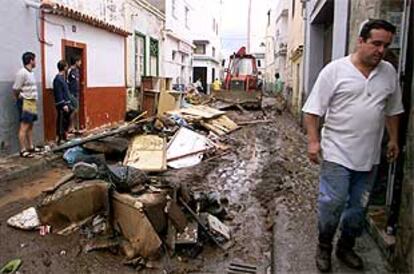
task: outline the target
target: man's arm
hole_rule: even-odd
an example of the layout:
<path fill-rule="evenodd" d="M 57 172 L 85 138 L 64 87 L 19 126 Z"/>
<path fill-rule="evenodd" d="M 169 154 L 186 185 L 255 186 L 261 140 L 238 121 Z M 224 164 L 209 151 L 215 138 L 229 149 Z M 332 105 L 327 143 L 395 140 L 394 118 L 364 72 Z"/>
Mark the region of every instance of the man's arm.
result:
<path fill-rule="evenodd" d="M 17 100 L 20 96 L 21 91 L 24 84 L 25 79 L 21 72 L 20 71 L 16 74 L 16 78 L 15 81 L 13 85 L 13 97 Z"/>
<path fill-rule="evenodd" d="M 389 137 L 389 140 L 387 148 L 387 156 L 388 160 L 392 162 L 396 160 L 399 154 L 398 136 L 399 134 L 399 122 L 400 116 L 398 115 L 395 115 L 391 116 L 386 116 L 386 126 Z"/>
<path fill-rule="evenodd" d="M 320 143 L 319 128 L 320 118 L 318 115 L 307 113 L 305 113 L 304 117 L 304 121 L 307 132 L 308 140 L 308 156 L 311 162 L 318 164 L 319 162 L 319 156 L 321 148 L 320 147 Z"/>

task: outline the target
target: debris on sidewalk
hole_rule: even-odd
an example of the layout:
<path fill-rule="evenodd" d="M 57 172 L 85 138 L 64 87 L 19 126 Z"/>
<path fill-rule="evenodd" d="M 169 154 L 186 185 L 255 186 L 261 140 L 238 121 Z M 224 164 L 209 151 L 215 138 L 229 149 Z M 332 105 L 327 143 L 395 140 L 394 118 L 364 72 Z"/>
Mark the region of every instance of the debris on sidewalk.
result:
<path fill-rule="evenodd" d="M 170 142 L 167 149 L 167 156 L 168 166 L 176 169 L 193 166 L 201 162 L 203 155 L 203 153 L 212 147 L 208 139 L 204 136 L 186 128 L 182 127 L 176 134 Z"/>
<path fill-rule="evenodd" d="M 130 166 L 144 171 L 162 171 L 166 170 L 166 143 L 165 139 L 156 135 L 140 135 L 135 137 L 132 141 L 125 158 L 124 165 Z"/>
<path fill-rule="evenodd" d="M 220 115 L 222 116 L 204 121 L 200 121 L 201 125 L 217 134 L 217 135 L 222 136 L 239 129 L 239 126 L 233 121 L 225 115 Z"/>
<path fill-rule="evenodd" d="M 109 249 L 114 248 L 119 246 L 120 244 L 118 239 L 98 238 L 97 239 L 93 239 L 86 243 L 83 249 L 85 253 L 88 253 L 92 251 Z"/>
<path fill-rule="evenodd" d="M 120 156 L 124 155 L 126 151 L 128 148 L 129 143 L 128 139 L 124 138 L 110 136 L 103 139 L 88 142 L 82 145 L 83 148 L 94 153 L 103 154 L 107 156 L 111 156 L 113 157 Z"/>
<path fill-rule="evenodd" d="M 108 194 L 109 184 L 104 181 L 98 180 L 94 181 L 90 181 L 60 190 L 51 195 L 47 196 L 37 208 L 37 210 L 41 223 L 51 225 L 54 231 L 58 231 L 73 227 L 75 231 L 81 223 L 89 219 L 102 212 L 109 212 L 109 199 Z"/>
<path fill-rule="evenodd" d="M 20 259 L 14 259 L 5 264 L 0 270 L 0 274 L 16 273 L 22 264 L 22 260 Z"/>
<path fill-rule="evenodd" d="M 15 215 L 11 217 L 6 221 L 9 226 L 24 230 L 33 230 L 40 226 L 41 223 L 40 223 L 38 215 L 36 210 L 33 206 L 29 208 L 22 211 L 22 212 Z"/>
<path fill-rule="evenodd" d="M 230 233 L 230 229 L 225 225 L 216 217 L 210 214 L 206 213 L 206 216 L 208 227 L 213 233 L 213 234 L 218 235 L 225 238 L 225 240 L 230 240 L 231 238 Z"/>
<path fill-rule="evenodd" d="M 88 240 L 82 242 L 84 253 L 99 250 L 119 251 L 124 254 L 128 264 L 140 269 L 147 266 L 147 260 L 164 253 L 173 253 L 177 250 L 187 249 L 187 255 L 194 259 L 202 250 L 205 244 L 213 243 L 223 250 L 223 244 L 231 240 L 231 231 L 223 222 L 226 211 L 214 193 L 201 195 L 188 190 L 184 192 L 185 185 L 164 180 L 162 172 L 169 170 L 175 172 L 179 169 L 191 167 L 201 163 L 204 158 L 223 155 L 217 152 L 228 150 L 229 146 L 224 136 L 238 129 L 238 125 L 221 111 L 204 105 L 200 105 L 168 111 L 154 119 L 134 120 L 118 129 L 77 140 L 55 149 L 55 151 L 65 150 L 63 157 L 72 171 L 64 176 L 51 187 L 43 191 L 45 197 L 37 206 L 10 218 L 8 223 L 16 228 L 31 229 L 42 227 L 41 236 L 50 233 L 66 236 L 77 231 Z M 164 107 L 169 110 L 174 102 L 169 97 Z M 161 249 L 164 242 L 167 250 Z"/>
<path fill-rule="evenodd" d="M 127 239 L 121 243 L 121 248 L 128 259 L 134 258 L 137 256 L 149 257 L 155 255 L 160 249 L 162 243 L 161 240 L 148 219 L 144 212 L 143 204 L 127 194 L 120 194 L 115 192 L 112 197 L 113 211 L 113 227 Z"/>
<path fill-rule="evenodd" d="M 93 179 L 97 177 L 98 175 L 98 166 L 94 163 L 91 164 L 83 162 L 78 162 L 73 166 L 72 171 L 76 178 L 88 180 L 89 179 Z"/>

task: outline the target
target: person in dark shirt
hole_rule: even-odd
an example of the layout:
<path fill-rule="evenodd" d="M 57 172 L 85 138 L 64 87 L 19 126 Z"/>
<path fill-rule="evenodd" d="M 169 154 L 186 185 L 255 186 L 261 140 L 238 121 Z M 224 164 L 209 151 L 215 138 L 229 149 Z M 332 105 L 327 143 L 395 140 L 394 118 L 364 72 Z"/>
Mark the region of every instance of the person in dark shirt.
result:
<path fill-rule="evenodd" d="M 78 56 L 71 58 L 71 66 L 68 73 L 68 83 L 71 103 L 73 110 L 71 117 L 70 132 L 75 132 L 79 130 L 79 120 L 78 116 L 79 100 L 81 86 L 80 83 L 80 76 L 81 58 Z"/>
<path fill-rule="evenodd" d="M 56 125 L 57 140 L 58 146 L 63 141 L 67 141 L 67 135 L 70 123 L 70 119 L 72 110 L 69 91 L 68 85 L 66 81 L 65 77 L 68 67 L 67 61 L 62 60 L 58 62 L 57 67 L 59 72 L 55 77 L 53 83 L 53 90 L 57 114 Z"/>

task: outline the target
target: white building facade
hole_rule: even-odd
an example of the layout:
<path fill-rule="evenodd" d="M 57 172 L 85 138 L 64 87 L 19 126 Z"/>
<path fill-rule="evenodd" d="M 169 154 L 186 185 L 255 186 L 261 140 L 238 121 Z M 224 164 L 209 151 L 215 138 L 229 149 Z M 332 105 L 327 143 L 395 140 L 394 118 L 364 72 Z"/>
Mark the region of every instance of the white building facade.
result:
<path fill-rule="evenodd" d="M 200 78 L 203 85 L 203 88 L 206 93 L 209 93 L 211 84 L 217 77 L 218 80 L 222 76 L 221 69 L 221 24 L 222 20 L 221 17 L 222 1 L 220 0 L 201 1 L 193 0 L 194 6 L 194 18 L 199 18 L 199 20 L 192 20 L 193 27 L 192 30 L 193 43 L 195 46 L 192 67 L 193 82 Z"/>
<path fill-rule="evenodd" d="M 275 74 L 279 72 L 282 81 L 286 81 L 287 76 L 286 69 L 286 62 L 288 35 L 288 30 L 289 0 L 281 0 L 276 2 L 275 6 L 270 9 L 267 15 L 268 19 L 266 31 L 265 48 L 265 64 L 264 75 L 266 90 L 271 90 L 274 84 L 275 78 Z"/>
<path fill-rule="evenodd" d="M 173 79 L 173 85 L 178 85 L 179 88 L 192 82 L 192 62 L 194 46 L 192 42 L 192 29 L 193 25 L 192 20 L 195 20 L 193 3 L 198 1 L 182 0 L 166 0 L 164 1 L 154 0 L 150 2 L 157 2 L 165 11 L 165 27 L 163 33 L 164 44 L 162 61 L 164 68 L 164 76 Z"/>
<path fill-rule="evenodd" d="M 141 76 L 164 76 L 163 47 L 164 43 L 163 38 L 163 31 L 165 27 L 165 12 L 162 5 L 156 6 L 145 0 L 126 0 L 125 18 L 126 29 L 133 34 L 127 38 L 127 110 L 135 109 L 139 109 L 139 91 L 141 84 Z"/>

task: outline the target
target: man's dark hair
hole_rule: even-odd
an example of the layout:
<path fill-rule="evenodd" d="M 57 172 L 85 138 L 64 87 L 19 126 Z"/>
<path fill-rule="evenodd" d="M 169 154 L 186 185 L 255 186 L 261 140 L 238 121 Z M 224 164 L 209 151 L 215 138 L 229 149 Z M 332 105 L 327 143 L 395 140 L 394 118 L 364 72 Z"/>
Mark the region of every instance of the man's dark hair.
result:
<path fill-rule="evenodd" d="M 61 60 L 57 63 L 57 67 L 59 71 L 59 72 L 64 71 L 68 64 L 67 63 L 65 60 Z"/>
<path fill-rule="evenodd" d="M 33 52 L 25 52 L 22 56 L 22 61 L 24 66 L 29 65 L 31 61 L 35 59 L 36 56 L 35 55 Z"/>
<path fill-rule="evenodd" d="M 359 35 L 365 42 L 371 35 L 371 30 L 374 29 L 382 29 L 392 33 L 394 35 L 396 31 L 396 27 L 387 21 L 386 20 L 378 19 L 369 19 L 362 27 L 360 31 Z"/>
<path fill-rule="evenodd" d="M 73 56 L 75 57 L 71 57 L 70 61 L 70 65 L 72 66 L 76 64 L 77 62 L 81 60 L 80 56 Z"/>
<path fill-rule="evenodd" d="M 276 79 L 280 78 L 280 74 L 278 73 L 276 73 L 275 76 L 275 78 L 278 78 Z"/>

